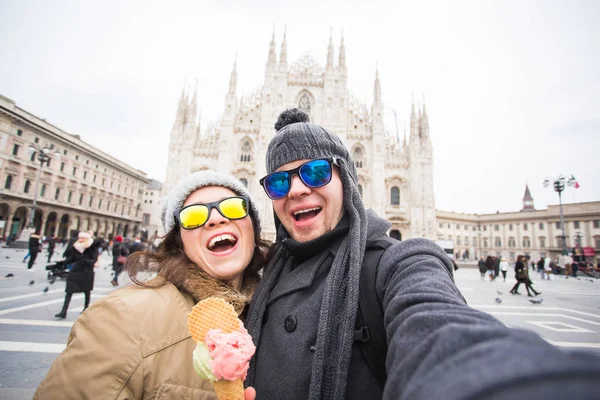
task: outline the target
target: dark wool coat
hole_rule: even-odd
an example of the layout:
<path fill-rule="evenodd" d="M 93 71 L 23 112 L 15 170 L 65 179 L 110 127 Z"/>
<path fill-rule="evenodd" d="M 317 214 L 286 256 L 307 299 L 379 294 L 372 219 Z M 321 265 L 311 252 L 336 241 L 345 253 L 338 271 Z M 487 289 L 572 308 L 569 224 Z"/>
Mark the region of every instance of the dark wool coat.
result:
<path fill-rule="evenodd" d="M 129 251 L 126 245 L 122 242 L 114 242 L 112 249 L 112 266 L 114 271 L 121 270 L 124 266 L 120 264 L 117 261 L 118 256 L 122 255 L 123 256 L 127 256 L 129 255 Z"/>
<path fill-rule="evenodd" d="M 468 306 L 453 281 L 451 261 L 439 246 L 427 239 L 409 239 L 390 246 L 383 254 L 378 269 L 376 290 L 382 304 L 388 346 L 386 360 L 387 379 L 383 393 L 354 344 L 347 384 L 347 399 L 508 399 L 595 399 L 600 391 L 600 356 L 589 352 L 565 352 L 547 342 L 534 332 L 508 328 L 492 316 Z M 310 382 L 312 357 L 311 346 L 315 343 L 318 318 L 325 280 L 334 248 L 312 258 L 280 278 L 271 291 L 256 355 L 256 373 L 254 385 L 259 399 L 306 399 Z M 369 231 L 378 221 L 371 215 L 369 219 Z"/>
<path fill-rule="evenodd" d="M 65 291 L 68 293 L 74 293 L 85 292 L 93 290 L 94 280 L 94 265 L 98 258 L 98 249 L 100 244 L 98 241 L 94 241 L 91 246 L 82 253 L 76 250 L 74 246 L 69 247 L 66 252 L 66 258 L 64 262 L 66 265 L 73 264 L 71 269 L 68 274 L 66 287 Z"/>

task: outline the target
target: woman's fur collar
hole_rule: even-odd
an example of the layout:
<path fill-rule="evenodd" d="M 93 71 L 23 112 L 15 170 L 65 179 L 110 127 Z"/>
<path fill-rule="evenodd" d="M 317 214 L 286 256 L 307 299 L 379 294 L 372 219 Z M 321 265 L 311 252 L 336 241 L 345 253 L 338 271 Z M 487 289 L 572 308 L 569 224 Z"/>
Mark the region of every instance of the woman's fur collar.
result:
<path fill-rule="evenodd" d="M 93 238 L 88 238 L 85 242 L 81 243 L 78 241 L 76 241 L 73 245 L 74 248 L 80 253 L 82 253 L 87 249 L 93 244 L 94 240 Z"/>

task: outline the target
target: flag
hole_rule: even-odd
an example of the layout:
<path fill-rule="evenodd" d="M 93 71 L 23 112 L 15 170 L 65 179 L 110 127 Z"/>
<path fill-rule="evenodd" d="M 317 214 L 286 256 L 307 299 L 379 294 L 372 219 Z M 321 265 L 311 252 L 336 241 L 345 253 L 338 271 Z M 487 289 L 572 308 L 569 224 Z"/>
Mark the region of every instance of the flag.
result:
<path fill-rule="evenodd" d="M 574 176 L 573 174 L 570 179 L 570 180 L 575 183 L 573 183 L 575 189 L 578 189 L 580 186 L 577 181 L 575 177 Z"/>

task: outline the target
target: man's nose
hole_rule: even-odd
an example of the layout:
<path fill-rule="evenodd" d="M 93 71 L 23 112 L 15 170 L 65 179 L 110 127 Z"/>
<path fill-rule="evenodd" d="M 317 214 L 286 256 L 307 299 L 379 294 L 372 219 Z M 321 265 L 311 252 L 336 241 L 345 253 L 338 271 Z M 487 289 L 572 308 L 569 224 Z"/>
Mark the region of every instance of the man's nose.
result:
<path fill-rule="evenodd" d="M 311 193 L 311 189 L 303 183 L 301 179 L 295 174 L 291 179 L 291 183 L 290 190 L 287 197 L 291 198 L 300 197 Z"/>

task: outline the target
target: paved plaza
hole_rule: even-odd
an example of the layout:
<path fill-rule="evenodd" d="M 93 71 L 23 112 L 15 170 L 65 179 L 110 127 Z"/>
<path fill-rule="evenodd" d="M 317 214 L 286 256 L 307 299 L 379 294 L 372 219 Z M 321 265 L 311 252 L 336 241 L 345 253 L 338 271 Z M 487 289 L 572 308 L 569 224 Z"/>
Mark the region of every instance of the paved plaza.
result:
<path fill-rule="evenodd" d="M 0 248 L 0 399 L 31 399 L 34 391 L 59 353 L 65 346 L 70 329 L 83 307 L 83 294 L 74 295 L 66 320 L 56 320 L 53 316 L 60 311 L 64 297 L 64 282 L 59 280 L 53 285 L 48 284 L 45 269 L 47 252 L 39 255 L 33 272 L 27 271 L 22 259 L 27 252 L 23 250 Z M 463 264 L 455 274 L 457 284 L 470 306 L 492 314 L 509 327 L 522 328 L 536 332 L 549 342 L 561 348 L 600 352 L 600 281 L 582 277 L 578 279 L 558 277 L 551 281 L 543 280 L 533 274 L 534 287 L 543 294 L 534 298 L 527 297 L 524 286 L 519 289 L 522 295 L 511 295 L 509 291 L 514 283 L 513 273 L 509 272 L 506 283 L 501 279 L 493 282 L 481 280 L 477 269 Z M 95 288 L 92 294 L 92 302 L 104 296 L 115 288 L 109 283 L 111 276 L 111 257 L 103 253 L 100 268 L 96 271 Z M 60 261 L 63 250 L 59 245 L 52 261 Z M 532 299 L 537 301 L 543 299 L 541 304 L 530 303 Z M 9 273 L 14 274 L 13 278 L 4 278 Z"/>

